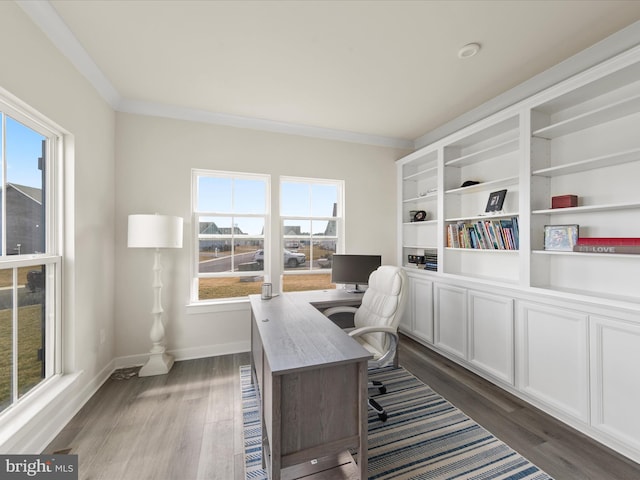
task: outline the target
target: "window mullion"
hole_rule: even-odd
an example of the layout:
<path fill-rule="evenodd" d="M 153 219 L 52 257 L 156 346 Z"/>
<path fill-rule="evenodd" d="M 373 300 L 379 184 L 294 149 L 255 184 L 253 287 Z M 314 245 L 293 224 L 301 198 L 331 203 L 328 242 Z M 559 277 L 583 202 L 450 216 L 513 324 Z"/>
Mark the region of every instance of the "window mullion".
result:
<path fill-rule="evenodd" d="M 18 349 L 18 292 L 17 288 L 18 278 L 18 269 L 13 267 L 12 272 L 12 326 L 12 366 L 11 370 L 12 398 L 12 403 L 15 403 L 18 399 L 18 373 L 19 369 L 18 358 L 19 354 Z"/>

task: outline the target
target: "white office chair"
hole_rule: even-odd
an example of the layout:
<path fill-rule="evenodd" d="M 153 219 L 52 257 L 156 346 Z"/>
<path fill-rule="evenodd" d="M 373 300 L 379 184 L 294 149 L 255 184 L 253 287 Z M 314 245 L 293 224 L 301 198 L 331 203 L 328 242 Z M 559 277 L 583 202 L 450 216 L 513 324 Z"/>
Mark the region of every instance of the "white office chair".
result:
<path fill-rule="evenodd" d="M 394 362 L 397 348 L 398 338 L 397 331 L 406 302 L 407 276 L 403 269 L 399 267 L 383 265 L 370 275 L 367 289 L 364 294 L 359 308 L 345 306 L 329 308 L 323 312 L 329 319 L 333 315 L 344 312 L 354 312 L 354 329 L 349 331 L 349 335 L 359 342 L 363 347 L 373 354 L 373 358 L 368 363 L 369 368 L 381 368 Z M 369 397 L 368 401 L 369 405 L 378 415 L 381 421 L 386 421 L 387 413 L 375 400 Z M 369 387 L 378 388 L 381 394 L 386 393 L 386 387 L 380 382 L 374 381 L 369 383 Z"/>

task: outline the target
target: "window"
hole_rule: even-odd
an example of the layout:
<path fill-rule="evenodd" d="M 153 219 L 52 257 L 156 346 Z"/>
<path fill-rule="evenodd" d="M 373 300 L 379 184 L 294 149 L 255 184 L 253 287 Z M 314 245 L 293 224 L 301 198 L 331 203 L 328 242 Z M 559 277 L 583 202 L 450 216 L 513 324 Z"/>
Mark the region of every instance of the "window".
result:
<path fill-rule="evenodd" d="M 342 250 L 343 226 L 342 201 L 343 181 L 282 177 L 280 185 L 280 208 L 283 254 L 283 291 L 293 291 L 335 288 L 330 282 L 331 276 L 331 259 L 333 254 Z"/>
<path fill-rule="evenodd" d="M 60 256 L 57 236 L 59 232 L 56 200 L 58 196 L 56 154 L 60 147 L 59 134 L 0 94 L 0 373 L 0 411 L 7 410 L 46 379 L 59 372 L 59 341 Z"/>
<path fill-rule="evenodd" d="M 194 223 L 196 244 L 194 250 L 197 254 L 194 263 L 194 287 L 192 291 L 192 300 L 202 300 L 240 297 L 260 292 L 265 261 L 264 249 L 268 249 L 269 207 L 270 200 L 269 175 L 264 175 L 194 170 L 192 176 Z"/>
<path fill-rule="evenodd" d="M 201 170 L 192 170 L 194 246 L 192 301 L 238 298 L 260 293 L 263 279 L 283 277 L 283 291 L 293 291 L 335 288 L 331 283 L 331 260 L 333 254 L 343 250 L 343 181 L 286 177 L 280 179 L 280 232 L 270 236 L 270 181 L 270 175 Z M 273 257 L 279 249 L 281 255 L 277 260 Z"/>

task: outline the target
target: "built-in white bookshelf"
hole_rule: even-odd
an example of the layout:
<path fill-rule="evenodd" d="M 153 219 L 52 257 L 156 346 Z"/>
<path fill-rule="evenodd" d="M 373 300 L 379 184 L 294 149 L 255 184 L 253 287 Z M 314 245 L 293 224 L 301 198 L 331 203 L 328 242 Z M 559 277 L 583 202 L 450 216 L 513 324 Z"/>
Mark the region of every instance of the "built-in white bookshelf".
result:
<path fill-rule="evenodd" d="M 439 256 L 439 273 L 468 278 L 486 278 L 507 284 L 603 297 L 612 296 L 637 297 L 638 285 L 631 280 L 640 266 L 640 256 L 544 250 L 545 225 L 578 225 L 580 237 L 640 237 L 640 132 L 640 69 L 638 62 L 627 58 L 575 80 L 568 81 L 453 134 L 398 161 L 399 187 L 401 198 L 400 257 L 404 265 L 408 254 L 419 255 L 426 249 L 437 249 Z M 478 225 L 487 221 L 514 218 L 519 222 L 519 249 L 462 248 L 450 242 L 450 225 Z M 505 188 L 507 192 L 502 211 L 489 216 L 484 212 L 490 194 Z M 569 208 L 551 208 L 552 196 L 577 195 L 579 205 Z M 412 211 L 428 211 L 427 222 L 412 222 Z M 479 182 L 465 187 L 467 181 Z"/>

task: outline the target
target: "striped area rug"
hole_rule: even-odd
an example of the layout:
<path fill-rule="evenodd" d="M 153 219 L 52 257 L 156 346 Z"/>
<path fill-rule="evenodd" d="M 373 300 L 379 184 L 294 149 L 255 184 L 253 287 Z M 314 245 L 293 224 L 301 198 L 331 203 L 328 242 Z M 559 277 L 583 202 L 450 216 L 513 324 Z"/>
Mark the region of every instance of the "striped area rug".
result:
<path fill-rule="evenodd" d="M 390 416 L 386 422 L 380 422 L 376 414 L 370 410 L 368 421 L 368 479 L 477 480 L 551 480 L 550 476 L 541 470 L 476 423 L 418 379 L 402 368 L 387 368 L 369 371 L 370 379 L 382 381 L 387 387 L 387 392 L 378 399 Z M 250 378 L 250 366 L 242 366 L 241 372 L 244 429 L 246 480 L 266 480 L 266 474 L 261 468 L 260 438 L 261 432 L 256 394 Z"/>

